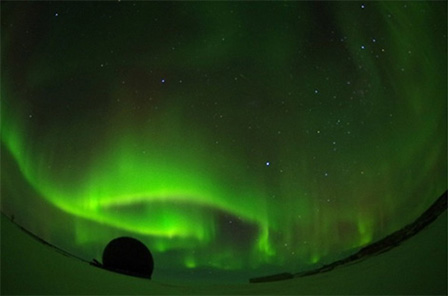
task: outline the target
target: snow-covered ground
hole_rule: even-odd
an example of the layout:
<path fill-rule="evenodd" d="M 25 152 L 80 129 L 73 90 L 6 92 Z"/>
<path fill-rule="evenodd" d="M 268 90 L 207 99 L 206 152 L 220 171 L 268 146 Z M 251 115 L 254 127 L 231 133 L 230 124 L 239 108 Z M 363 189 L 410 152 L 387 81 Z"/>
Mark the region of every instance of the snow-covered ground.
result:
<path fill-rule="evenodd" d="M 330 272 L 307 277 L 275 282 L 251 284 L 182 284 L 171 281 L 144 280 L 99 269 L 79 260 L 65 256 L 36 240 L 22 230 L 2 215 L 1 222 L 1 294 L 59 294 L 93 295 L 106 294 L 135 294 L 146 295 L 169 294 L 173 295 L 220 294 L 269 294 L 282 295 L 286 294 L 349 295 L 369 294 L 380 295 L 394 294 L 447 295 L 447 215 L 446 210 L 439 218 L 421 232 L 390 251 L 364 260 L 358 263 L 337 268 Z"/>

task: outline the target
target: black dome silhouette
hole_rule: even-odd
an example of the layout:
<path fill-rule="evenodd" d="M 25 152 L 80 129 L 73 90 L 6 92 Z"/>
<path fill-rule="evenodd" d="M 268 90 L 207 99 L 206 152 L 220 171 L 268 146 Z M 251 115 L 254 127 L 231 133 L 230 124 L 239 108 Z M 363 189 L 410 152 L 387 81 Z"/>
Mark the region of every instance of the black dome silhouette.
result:
<path fill-rule="evenodd" d="M 111 240 L 103 251 L 103 266 L 108 269 L 119 272 L 141 277 L 150 278 L 153 272 L 154 266 L 153 258 L 148 248 L 143 243 L 136 239 L 129 237 L 122 237 Z"/>

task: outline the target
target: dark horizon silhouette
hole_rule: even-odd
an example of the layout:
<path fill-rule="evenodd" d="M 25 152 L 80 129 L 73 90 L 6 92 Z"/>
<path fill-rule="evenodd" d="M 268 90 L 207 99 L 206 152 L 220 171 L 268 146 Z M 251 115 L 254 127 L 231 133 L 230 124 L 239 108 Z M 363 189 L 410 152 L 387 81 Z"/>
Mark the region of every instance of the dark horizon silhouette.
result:
<path fill-rule="evenodd" d="M 154 261 L 151 253 L 147 247 L 143 243 L 136 239 L 129 237 L 121 237 L 111 240 L 103 251 L 102 259 L 104 268 L 117 272 L 140 277 L 151 279 L 154 268 Z"/>

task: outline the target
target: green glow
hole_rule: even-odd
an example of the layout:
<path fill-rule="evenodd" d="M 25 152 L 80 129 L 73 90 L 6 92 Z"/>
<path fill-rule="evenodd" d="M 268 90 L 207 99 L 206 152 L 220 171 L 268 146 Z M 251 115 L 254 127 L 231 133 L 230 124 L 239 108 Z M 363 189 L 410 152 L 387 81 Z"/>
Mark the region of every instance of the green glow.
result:
<path fill-rule="evenodd" d="M 440 15 L 439 4 L 420 2 L 398 3 L 388 1 L 369 3 L 364 11 L 357 3 L 257 3 L 257 13 L 246 3 L 196 3 L 175 8 L 169 20 L 162 20 L 163 4 L 140 3 L 143 16 L 110 8 L 117 20 L 106 24 L 95 16 L 78 19 L 76 14 L 48 22 L 48 39 L 29 46 L 34 56 L 22 62 L 23 52 L 17 49 L 19 30 L 12 26 L 2 35 L 1 143 L 8 152 L 2 162 L 15 164 L 23 179 L 4 182 L 10 188 L 30 186 L 36 195 L 6 197 L 2 210 L 14 212 L 28 204 L 37 204 L 42 211 L 62 211 L 67 223 L 63 231 L 45 230 L 48 221 L 17 216 L 50 241 L 55 240 L 67 249 L 90 257 L 98 256 L 108 239 L 122 234 L 133 235 L 144 241 L 168 270 L 214 268 L 224 270 L 254 269 L 275 265 L 281 270 L 338 259 L 340 254 L 373 242 L 415 219 L 446 187 L 446 28 L 435 30 L 446 15 Z M 113 39 L 85 33 L 92 32 L 92 27 L 99 26 L 95 32 L 116 32 Z M 156 28 L 174 27 L 160 36 L 157 29 L 144 31 L 154 19 Z M 61 11 L 78 11 L 69 2 L 60 6 Z M 198 24 L 195 33 L 185 29 L 185 23 Z M 77 44 L 72 46 L 68 35 L 76 36 Z M 332 16 L 322 21 L 320 11 Z M 18 22 L 12 16 L 4 22 Z M 7 11 L 22 9 L 6 6 Z M 260 15 L 272 15 L 269 21 Z M 135 50 L 126 46 L 135 43 Z"/>
<path fill-rule="evenodd" d="M 195 268 L 196 266 L 195 260 L 191 257 L 186 257 L 185 260 L 185 266 L 188 268 Z"/>
<path fill-rule="evenodd" d="M 318 262 L 319 262 L 320 258 L 319 255 L 315 254 L 313 254 L 311 258 L 310 262 L 314 264 Z"/>

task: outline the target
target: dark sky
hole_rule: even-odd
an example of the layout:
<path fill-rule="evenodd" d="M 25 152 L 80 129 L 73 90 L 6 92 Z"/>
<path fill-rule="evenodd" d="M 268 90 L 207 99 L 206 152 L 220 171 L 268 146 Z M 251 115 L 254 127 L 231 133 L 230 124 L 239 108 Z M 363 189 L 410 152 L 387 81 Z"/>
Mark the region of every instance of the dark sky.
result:
<path fill-rule="evenodd" d="M 1 38 L 2 210 L 43 238 L 85 259 L 98 258 L 109 240 L 125 234 L 141 239 L 153 252 L 157 267 L 171 273 L 230 272 L 252 272 L 263 270 L 298 271 L 310 265 L 333 261 L 410 223 L 446 190 L 447 35 L 445 2 L 160 2 L 1 2 Z"/>

